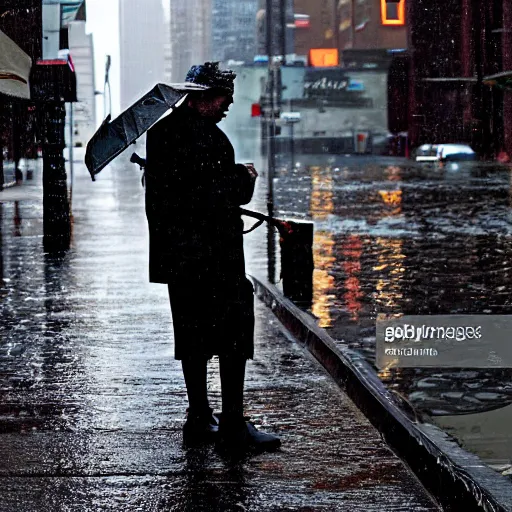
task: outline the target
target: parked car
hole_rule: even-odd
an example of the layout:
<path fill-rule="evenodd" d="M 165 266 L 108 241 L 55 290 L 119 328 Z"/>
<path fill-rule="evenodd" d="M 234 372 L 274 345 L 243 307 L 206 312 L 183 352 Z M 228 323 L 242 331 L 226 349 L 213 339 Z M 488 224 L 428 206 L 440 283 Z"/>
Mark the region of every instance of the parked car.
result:
<path fill-rule="evenodd" d="M 415 158 L 416 162 L 452 161 L 471 160 L 476 160 L 477 156 L 470 146 L 466 144 L 461 144 L 450 143 L 446 144 L 425 144 L 417 148 Z"/>

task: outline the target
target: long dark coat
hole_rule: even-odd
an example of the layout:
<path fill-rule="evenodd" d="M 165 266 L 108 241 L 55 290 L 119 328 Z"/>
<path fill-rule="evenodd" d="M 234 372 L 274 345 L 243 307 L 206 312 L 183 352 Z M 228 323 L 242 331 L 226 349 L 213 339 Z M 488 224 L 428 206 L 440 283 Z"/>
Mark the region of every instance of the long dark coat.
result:
<path fill-rule="evenodd" d="M 214 355 L 236 354 L 246 358 L 253 358 L 253 333 L 254 321 L 252 284 L 246 279 L 243 249 L 243 224 L 238 206 L 249 203 L 254 190 L 254 179 L 243 165 L 235 164 L 233 148 L 226 135 L 212 121 L 202 117 L 186 106 L 182 106 L 148 130 L 146 160 L 146 212 L 149 226 L 150 244 L 149 274 L 151 282 L 168 283 L 175 340 L 175 359 L 199 356 L 210 358 Z"/>

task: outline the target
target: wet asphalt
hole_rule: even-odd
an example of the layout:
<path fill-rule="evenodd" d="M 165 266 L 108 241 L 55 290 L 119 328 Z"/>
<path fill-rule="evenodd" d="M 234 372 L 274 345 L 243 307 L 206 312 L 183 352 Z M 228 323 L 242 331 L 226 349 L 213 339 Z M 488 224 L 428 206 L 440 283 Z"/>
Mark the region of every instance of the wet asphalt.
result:
<path fill-rule="evenodd" d="M 512 315 L 512 273 L 510 264 L 512 225 L 512 166 L 486 162 L 463 162 L 420 164 L 402 158 L 334 155 L 296 155 L 294 169 L 290 165 L 290 155 L 282 155 L 279 160 L 274 187 L 275 215 L 309 220 L 314 223 L 315 235 L 313 248 L 315 263 L 312 312 L 332 338 L 362 353 L 371 364 L 375 364 L 376 322 L 378 314 L 434 315 L 463 314 Z M 454 436 L 464 448 L 475 453 L 493 468 L 512 478 L 512 438 L 509 426 L 512 419 L 512 369 L 494 368 L 483 360 L 480 368 L 403 368 L 381 371 L 380 376 L 387 386 L 404 398 L 428 421 L 433 421 Z"/>
<path fill-rule="evenodd" d="M 256 357 L 248 365 L 246 384 L 246 412 L 261 429 L 281 436 L 282 450 L 237 461 L 223 459 L 212 447 L 185 450 L 181 435 L 187 401 L 179 363 L 173 359 L 172 324 L 165 286 L 147 283 L 147 233 L 139 171 L 122 156 L 117 164 L 104 170 L 93 184 L 83 164 L 76 162 L 73 190 L 73 234 L 71 250 L 58 256 L 42 252 L 42 199 L 39 170 L 31 182 L 0 192 L 0 454 L 0 511 L 211 511 L 432 511 L 438 509 L 404 465 L 393 455 L 371 425 L 309 355 L 288 338 L 270 311 L 256 300 Z M 220 393 L 216 360 L 210 364 L 209 383 L 211 405 L 219 411 Z M 258 266 L 263 244 L 252 238 L 247 250 L 248 268 Z M 198 302 L 198 313 L 209 305 Z"/>

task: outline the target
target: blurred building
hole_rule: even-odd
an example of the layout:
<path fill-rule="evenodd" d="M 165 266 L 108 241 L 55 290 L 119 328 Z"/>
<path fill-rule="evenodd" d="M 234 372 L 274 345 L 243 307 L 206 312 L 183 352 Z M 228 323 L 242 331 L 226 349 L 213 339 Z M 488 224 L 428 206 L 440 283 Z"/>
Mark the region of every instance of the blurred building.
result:
<path fill-rule="evenodd" d="M 256 27 L 254 23 L 258 9 L 258 0 L 212 0 L 212 56 L 214 60 L 225 62 L 231 60 L 248 62 L 252 62 L 256 52 Z"/>
<path fill-rule="evenodd" d="M 121 109 L 124 110 L 140 97 L 151 89 L 156 84 L 165 81 L 164 68 L 164 47 L 165 27 L 164 14 L 161 0 L 123 0 L 119 3 L 120 59 L 120 95 Z"/>
<path fill-rule="evenodd" d="M 306 23 L 299 23 L 297 27 L 294 31 L 294 41 L 296 53 L 300 55 L 308 55 L 311 48 L 336 48 L 335 29 L 335 10 L 333 0 L 294 0 L 293 4 L 294 10 L 294 14 L 300 14 L 308 17 Z"/>
<path fill-rule="evenodd" d="M 502 62 L 501 65 L 503 72 L 512 72 L 512 31 L 504 27 L 512 27 L 512 7 L 511 2 L 503 1 L 503 12 L 501 34 Z M 503 91 L 503 112 L 504 128 L 503 149 L 512 157 L 512 90 Z"/>
<path fill-rule="evenodd" d="M 31 65 L 42 57 L 42 5 L 41 0 L 1 0 L 0 5 L 0 30 L 3 34 L 0 40 L 0 48 L 2 56 L 0 67 L 2 77 L 0 81 L 0 191 L 5 185 L 15 183 L 15 160 L 20 157 L 37 155 L 35 144 L 35 128 L 36 116 L 33 108 L 26 98 L 30 95 L 30 90 L 24 90 L 28 85 Z M 25 86 L 18 94 L 16 89 L 21 85 Z M 11 47 L 7 52 L 5 44 Z"/>
<path fill-rule="evenodd" d="M 296 53 L 308 55 L 311 49 L 337 49 L 341 56 L 345 50 L 405 49 L 407 45 L 406 0 L 294 0 L 295 27 L 294 38 Z"/>
<path fill-rule="evenodd" d="M 379 0 L 340 0 L 335 11 L 336 23 L 338 27 L 336 43 L 341 52 L 346 49 L 405 49 L 407 45 L 406 0 L 393 1 Z"/>
<path fill-rule="evenodd" d="M 424 143 L 459 142 L 469 143 L 481 155 L 492 157 L 504 150 L 512 155 L 512 91 L 505 89 L 512 84 L 512 39 L 510 33 L 512 22 L 512 8 L 509 0 L 417 0 L 408 4 L 407 16 L 410 27 L 411 69 L 409 103 L 409 119 L 411 140 L 414 146 Z"/>
<path fill-rule="evenodd" d="M 80 21 L 73 21 L 69 23 L 69 48 L 77 77 L 77 96 L 78 102 L 73 105 L 73 144 L 80 147 L 85 145 L 95 132 L 96 122 L 95 95 L 94 58 L 93 45 L 93 39 L 92 34 L 86 34 L 86 23 L 84 19 Z M 70 115 L 67 122 L 71 121 Z"/>
<path fill-rule="evenodd" d="M 405 49 L 407 45 L 406 0 L 272 0 L 273 10 L 273 55 L 280 55 L 283 29 L 286 35 L 287 53 L 292 53 L 296 56 L 310 56 L 311 49 L 326 50 L 335 50 L 339 53 L 335 61 L 340 62 L 342 53 L 346 50 L 356 50 Z M 257 17 L 257 40 L 258 54 L 266 55 L 265 16 L 266 0 L 259 0 L 259 11 Z M 332 54 L 324 52 L 328 65 L 332 65 Z M 285 17 L 281 14 L 284 7 Z"/>
<path fill-rule="evenodd" d="M 183 82 L 187 72 L 192 65 L 202 63 L 212 59 L 212 0 L 170 0 L 170 26 L 172 71 L 171 76 L 172 82 Z"/>
<path fill-rule="evenodd" d="M 170 14 L 168 10 L 165 11 L 164 36 L 164 75 L 165 83 L 172 83 L 172 70 L 173 66 L 172 57 L 171 32 L 170 18 Z"/>
<path fill-rule="evenodd" d="M 0 189 L 14 177 L 19 178 L 19 169 L 20 161 L 26 158 L 35 158 L 42 132 L 40 116 L 49 102 L 70 102 L 76 100 L 76 76 L 69 54 L 69 37 L 68 30 L 70 21 L 85 13 L 85 0 L 1 0 L 0 5 L 0 29 L 4 36 L 0 50 L 2 64 L 0 84 Z M 21 65 L 28 58 L 28 67 L 27 76 L 20 74 Z M 21 94 L 16 89 L 15 84 L 24 84 L 27 90 Z M 19 54 L 15 55 L 15 48 L 19 48 Z"/>
<path fill-rule="evenodd" d="M 290 55 L 295 54 L 294 0 L 271 0 L 272 10 L 272 18 L 271 22 L 272 26 L 271 42 L 272 46 L 272 55 L 277 56 L 282 55 L 284 50 L 286 55 Z M 256 54 L 263 57 L 267 52 L 267 45 L 266 30 L 267 26 L 266 15 L 267 0 L 259 0 L 258 10 L 255 16 L 256 26 Z"/>

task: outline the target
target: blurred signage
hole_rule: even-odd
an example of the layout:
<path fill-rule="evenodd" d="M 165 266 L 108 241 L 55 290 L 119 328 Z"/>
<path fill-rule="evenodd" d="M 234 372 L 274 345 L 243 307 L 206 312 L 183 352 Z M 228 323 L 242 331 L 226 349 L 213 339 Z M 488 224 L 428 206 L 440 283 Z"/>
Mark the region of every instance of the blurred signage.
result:
<path fill-rule="evenodd" d="M 304 98 L 316 99 L 321 98 L 326 101 L 333 102 L 338 105 L 344 105 L 348 107 L 357 107 L 370 108 L 373 104 L 372 98 L 367 96 L 368 91 L 365 82 L 360 79 L 351 78 L 347 72 L 339 68 L 327 69 L 322 70 L 313 68 L 307 70 L 304 79 Z"/>
<path fill-rule="evenodd" d="M 311 67 L 334 67 L 339 65 L 339 53 L 337 48 L 315 48 L 310 50 L 309 55 L 309 59 Z"/>
<path fill-rule="evenodd" d="M 294 22 L 293 26 L 296 28 L 309 28 L 310 26 L 310 16 L 305 14 L 294 14 Z"/>
<path fill-rule="evenodd" d="M 301 119 L 301 113 L 299 112 L 282 112 L 280 116 L 280 119 L 287 123 L 295 123 L 300 121 Z"/>
<path fill-rule="evenodd" d="M 363 82 L 358 80 L 350 80 L 348 86 L 347 85 L 347 90 L 352 91 L 363 91 L 365 90 L 365 86 Z"/>
<path fill-rule="evenodd" d="M 345 77 L 341 77 L 338 79 L 332 79 L 328 77 L 324 76 L 312 81 L 305 81 L 304 86 L 305 90 L 313 91 L 317 90 L 320 91 L 331 90 L 329 91 L 344 90 L 348 90 L 349 86 L 349 79 Z"/>

